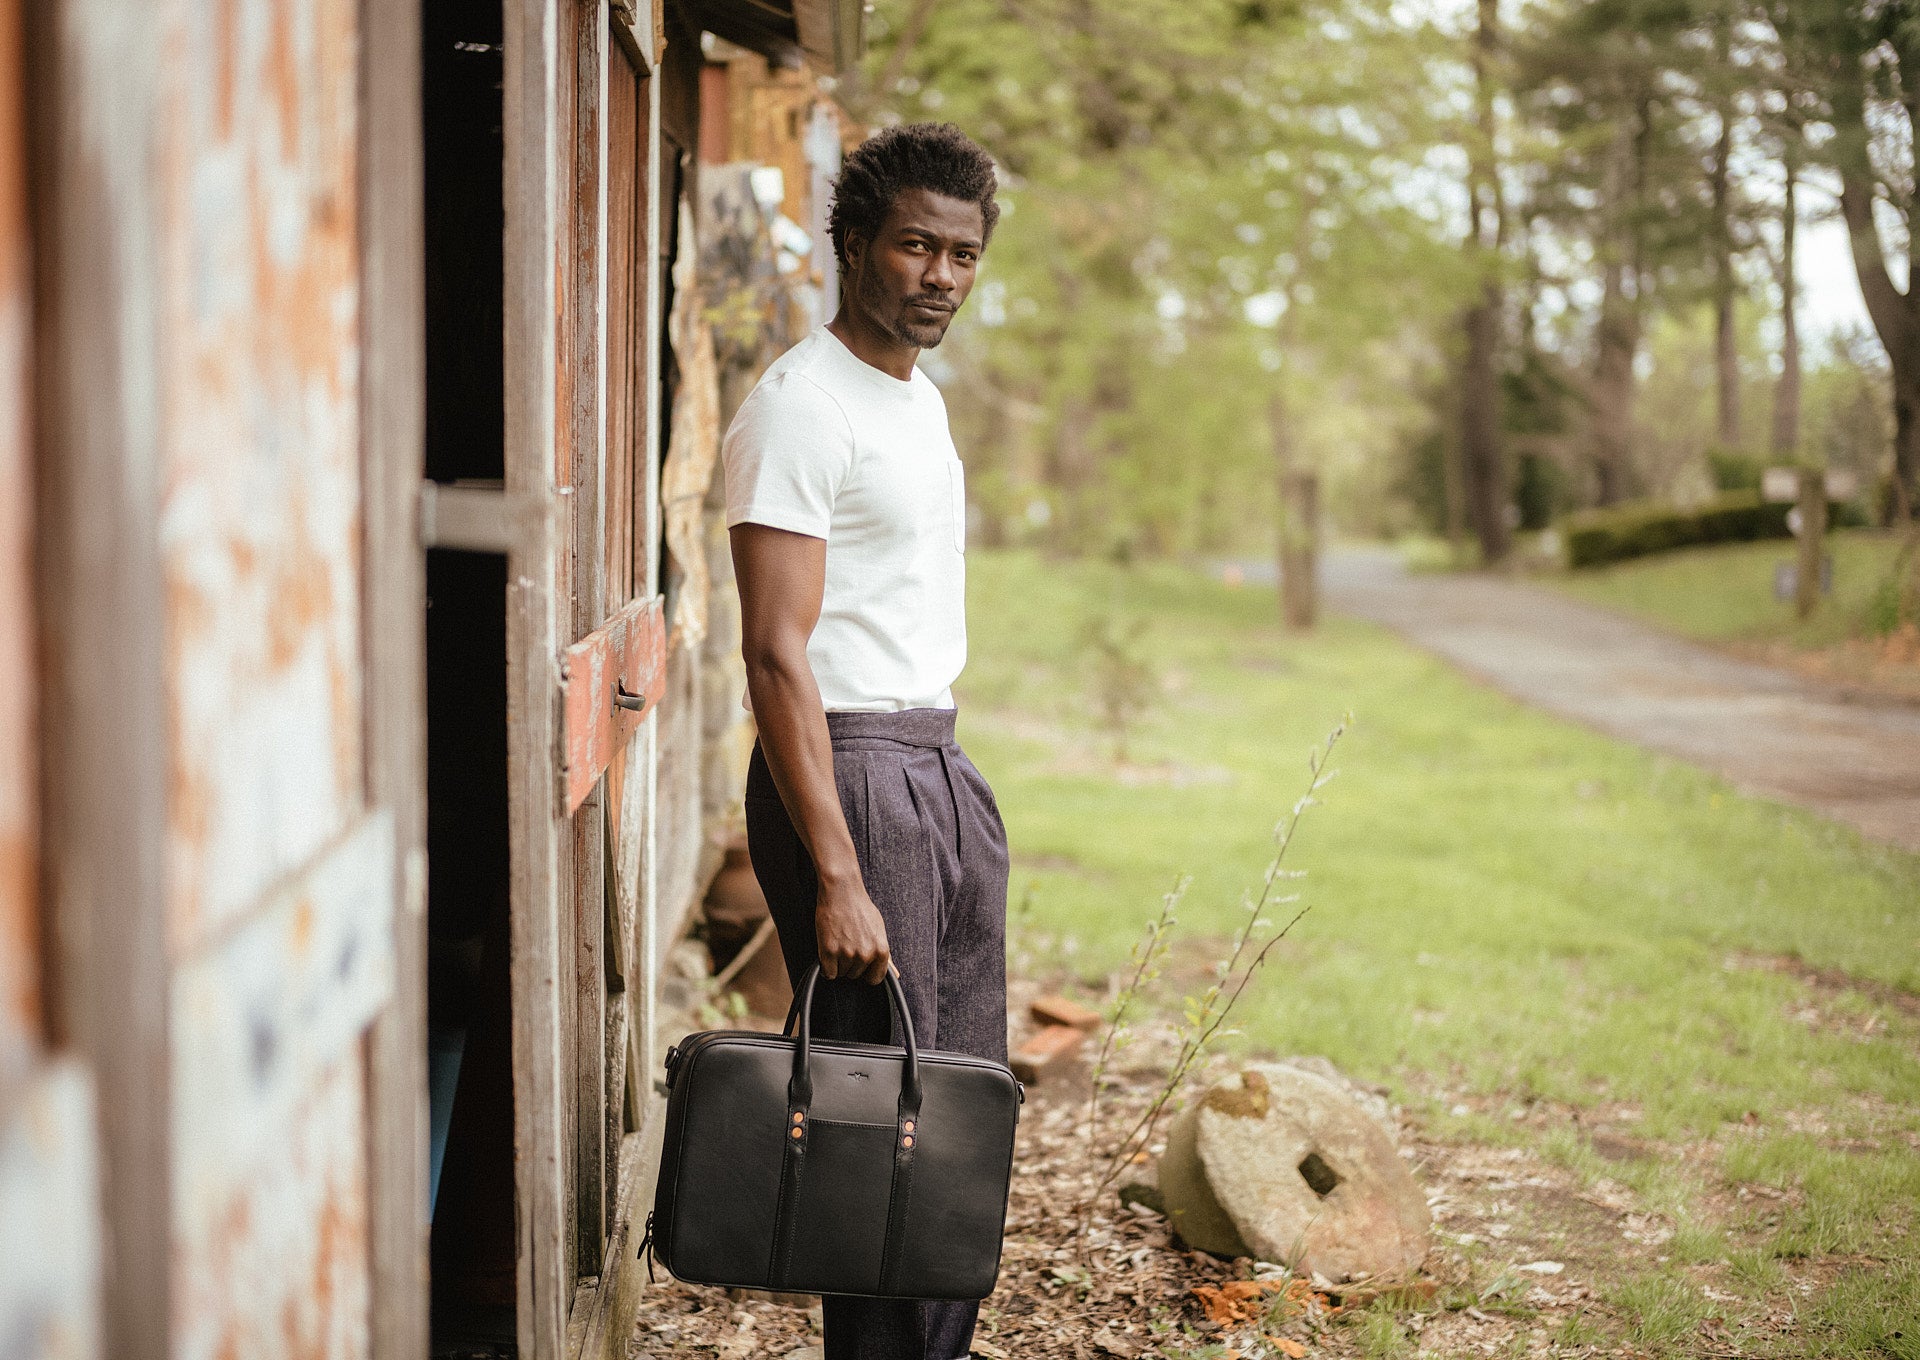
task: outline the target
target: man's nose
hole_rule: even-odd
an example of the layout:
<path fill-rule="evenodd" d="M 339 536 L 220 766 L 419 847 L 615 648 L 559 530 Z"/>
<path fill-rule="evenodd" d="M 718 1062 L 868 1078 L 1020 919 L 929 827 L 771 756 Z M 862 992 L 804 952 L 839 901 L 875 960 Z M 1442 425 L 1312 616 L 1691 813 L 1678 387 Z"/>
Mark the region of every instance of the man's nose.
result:
<path fill-rule="evenodd" d="M 947 252 L 940 252 L 933 255 L 923 276 L 923 284 L 927 287 L 944 292 L 951 291 L 955 286 L 951 257 Z"/>

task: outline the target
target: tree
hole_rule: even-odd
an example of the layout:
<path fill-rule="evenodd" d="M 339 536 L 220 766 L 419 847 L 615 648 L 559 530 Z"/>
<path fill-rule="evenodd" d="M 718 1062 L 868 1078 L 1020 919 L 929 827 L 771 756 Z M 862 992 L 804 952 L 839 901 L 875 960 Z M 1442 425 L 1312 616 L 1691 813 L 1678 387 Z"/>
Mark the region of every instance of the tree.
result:
<path fill-rule="evenodd" d="M 1499 0 L 1478 0 L 1472 47 L 1476 125 L 1469 152 L 1469 206 L 1471 220 L 1467 251 L 1480 278 L 1479 293 L 1466 310 L 1459 479 L 1463 501 L 1471 517 L 1484 563 L 1494 565 L 1505 559 L 1511 542 L 1508 522 L 1509 478 L 1501 445 L 1500 382 L 1499 370 L 1504 299 L 1500 278 L 1507 237 L 1504 196 L 1500 188 L 1497 151 L 1494 66 L 1499 53 Z"/>

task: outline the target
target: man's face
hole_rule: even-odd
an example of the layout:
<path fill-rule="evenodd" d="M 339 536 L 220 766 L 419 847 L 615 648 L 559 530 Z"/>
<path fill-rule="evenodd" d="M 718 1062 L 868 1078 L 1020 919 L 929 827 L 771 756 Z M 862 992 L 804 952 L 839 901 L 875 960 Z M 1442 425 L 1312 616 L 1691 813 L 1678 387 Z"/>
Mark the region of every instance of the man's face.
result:
<path fill-rule="evenodd" d="M 923 349 L 936 347 L 973 286 L 984 239 L 984 219 L 979 205 L 921 189 L 909 189 L 897 195 L 873 242 L 849 239 L 848 248 L 856 305 L 874 326 L 900 343 Z"/>

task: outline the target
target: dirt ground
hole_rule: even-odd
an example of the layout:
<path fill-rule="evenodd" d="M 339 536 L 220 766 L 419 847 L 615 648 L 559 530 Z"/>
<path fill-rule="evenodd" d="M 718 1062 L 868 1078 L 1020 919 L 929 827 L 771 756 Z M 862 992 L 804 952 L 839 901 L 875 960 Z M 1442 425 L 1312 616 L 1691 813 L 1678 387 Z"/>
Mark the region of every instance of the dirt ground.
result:
<path fill-rule="evenodd" d="M 1157 1212 L 1124 1202 L 1118 1186 L 1152 1177 L 1150 1164 L 1094 1194 L 1098 1165 L 1086 1133 L 1088 1070 L 1079 1063 L 1033 1086 L 1020 1126 L 999 1287 L 983 1305 L 973 1353 L 988 1360 L 1173 1360 L 1177 1357 L 1259 1360 L 1372 1356 L 1643 1357 L 1608 1298 L 1625 1280 L 1666 1267 L 1677 1224 L 1638 1199 L 1623 1169 L 1648 1161 L 1697 1163 L 1710 1182 L 1714 1148 L 1665 1145 L 1641 1136 L 1631 1106 L 1574 1109 L 1433 1091 L 1421 1092 L 1458 1116 L 1473 1113 L 1509 1120 L 1523 1142 L 1565 1127 L 1607 1164 L 1623 1167 L 1622 1177 L 1579 1175 L 1523 1147 L 1460 1143 L 1437 1137 L 1400 1106 L 1391 1108 L 1392 1131 L 1434 1214 L 1432 1248 L 1416 1279 L 1339 1288 L 1249 1260 L 1224 1260 L 1184 1249 Z M 629 1359 L 821 1360 L 818 1301 L 689 1285 L 662 1273 L 644 1300 Z M 1717 1356 L 1814 1354 L 1813 1340 L 1796 1336 L 1796 1307 L 1848 1263 L 1814 1258 L 1787 1263 L 1788 1284 L 1762 1312 L 1742 1304 L 1719 1266 L 1684 1268 L 1690 1283 L 1740 1321 L 1707 1320 L 1662 1353 Z M 1129 1048 L 1099 1127 L 1111 1138 L 1154 1097 L 1171 1036 L 1146 1031 Z M 1777 1191 L 1745 1185 L 1717 1189 L 1716 1219 L 1735 1222 Z M 1015 984 L 1013 1025 L 1018 1037 L 1033 984 Z M 1215 1056 L 1203 1081 L 1225 1080 L 1237 1069 L 1231 1058 Z M 1792 961 L 1755 958 L 1745 966 L 1793 968 Z"/>
<path fill-rule="evenodd" d="M 1843 681 L 1846 668 L 1793 672 L 1745 660 L 1519 582 L 1483 575 L 1409 575 L 1389 549 L 1347 548 L 1329 554 L 1322 571 L 1327 603 L 1337 611 L 1381 623 L 1522 702 L 1719 773 L 1743 791 L 1808 808 L 1855 827 L 1871 839 L 1920 851 L 1920 706 Z"/>

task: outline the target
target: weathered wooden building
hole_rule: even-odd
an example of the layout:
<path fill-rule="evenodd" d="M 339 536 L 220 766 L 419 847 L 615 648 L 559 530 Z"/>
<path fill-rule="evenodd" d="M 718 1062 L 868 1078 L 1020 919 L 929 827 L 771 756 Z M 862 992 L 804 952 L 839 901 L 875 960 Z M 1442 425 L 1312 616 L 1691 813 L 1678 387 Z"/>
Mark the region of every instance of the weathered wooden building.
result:
<path fill-rule="evenodd" d="M 839 143 L 815 76 L 845 70 L 861 49 L 861 0 L 0 0 L 0 1357 L 421 1357 L 459 1342 L 532 1356 L 625 1354 L 655 1123 L 660 966 L 717 864 L 743 749 L 723 544 L 708 498 L 720 420 L 770 343 L 821 314 L 832 287 L 811 224 Z M 711 215 L 734 253 L 704 276 L 695 241 Z M 776 85 L 792 118 L 735 134 Z M 747 183 L 752 204 L 725 205 L 725 181 Z"/>

